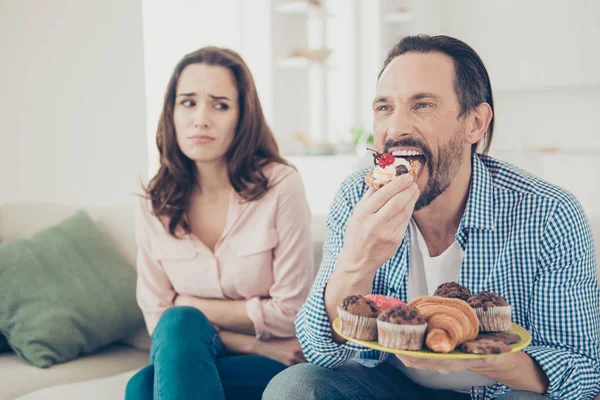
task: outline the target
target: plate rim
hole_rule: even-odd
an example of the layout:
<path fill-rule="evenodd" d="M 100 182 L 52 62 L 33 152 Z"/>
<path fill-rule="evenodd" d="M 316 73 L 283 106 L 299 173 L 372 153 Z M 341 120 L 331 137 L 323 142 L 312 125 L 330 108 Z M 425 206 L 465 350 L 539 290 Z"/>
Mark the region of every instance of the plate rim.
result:
<path fill-rule="evenodd" d="M 347 341 L 370 349 L 393 354 L 401 355 L 418 358 L 441 359 L 472 359 L 489 358 L 511 354 L 518 352 L 528 347 L 532 340 L 531 334 L 522 326 L 513 322 L 511 331 L 517 329 L 526 333 L 527 337 L 516 343 L 509 345 L 512 351 L 498 354 L 478 354 L 464 353 L 456 350 L 451 353 L 436 353 L 430 350 L 426 351 L 420 350 L 416 351 L 392 349 L 382 346 L 376 341 L 366 341 L 352 338 L 341 334 L 339 328 L 340 322 L 340 318 L 336 317 L 332 325 L 335 332 Z M 388 350 L 382 350 L 383 347 Z"/>

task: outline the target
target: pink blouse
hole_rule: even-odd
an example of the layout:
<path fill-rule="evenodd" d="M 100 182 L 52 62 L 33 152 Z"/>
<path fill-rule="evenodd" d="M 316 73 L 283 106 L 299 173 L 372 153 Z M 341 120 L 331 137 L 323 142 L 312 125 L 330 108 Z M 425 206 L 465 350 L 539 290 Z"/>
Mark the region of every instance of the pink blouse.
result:
<path fill-rule="evenodd" d="M 300 176 L 292 167 L 274 163 L 263 170 L 271 183 L 271 189 L 257 201 L 243 202 L 234 190 L 230 198 L 225 228 L 213 252 L 192 234 L 177 239 L 168 234 L 158 218 L 152 215 L 149 201 L 141 198 L 136 213 L 136 238 L 138 247 L 137 266 L 137 301 L 144 315 L 148 331 L 152 333 L 162 313 L 169 307 L 173 306 L 176 293 L 216 299 L 246 300 L 246 310 L 255 327 L 256 336 L 260 339 L 267 340 L 272 337 L 282 338 L 295 336 L 294 321 L 298 310 L 308 295 L 315 274 L 310 230 L 311 216 Z"/>

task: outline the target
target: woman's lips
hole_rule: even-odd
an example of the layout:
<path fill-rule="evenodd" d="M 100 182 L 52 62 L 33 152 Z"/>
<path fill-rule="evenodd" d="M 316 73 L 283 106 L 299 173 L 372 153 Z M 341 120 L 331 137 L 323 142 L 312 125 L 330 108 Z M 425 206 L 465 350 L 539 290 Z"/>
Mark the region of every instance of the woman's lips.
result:
<path fill-rule="evenodd" d="M 195 143 L 200 144 L 206 144 L 210 143 L 215 140 L 215 139 L 209 136 L 197 135 L 195 136 L 191 136 L 187 138 L 191 140 Z"/>

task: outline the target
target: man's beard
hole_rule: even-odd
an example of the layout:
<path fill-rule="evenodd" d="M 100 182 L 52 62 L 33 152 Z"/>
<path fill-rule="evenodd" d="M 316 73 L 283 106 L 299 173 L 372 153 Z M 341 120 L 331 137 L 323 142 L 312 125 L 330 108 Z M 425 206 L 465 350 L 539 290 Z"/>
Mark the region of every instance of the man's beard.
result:
<path fill-rule="evenodd" d="M 391 148 L 400 146 L 417 148 L 422 152 L 425 157 L 429 176 L 427 185 L 420 195 L 415 205 L 414 211 L 419 211 L 427 206 L 447 189 L 458 172 L 461 166 L 464 152 L 463 143 L 463 136 L 459 130 L 465 127 L 460 126 L 458 131 L 454 134 L 448 143 L 439 148 L 437 156 L 435 160 L 431 151 L 425 144 L 413 138 L 407 138 L 396 141 L 388 140 L 385 144 L 385 153 Z"/>
<path fill-rule="evenodd" d="M 435 162 L 429 159 L 427 161 L 429 173 L 429 177 L 427 185 L 419 197 L 415 205 L 415 211 L 419 211 L 427 206 L 447 189 L 456 175 L 457 175 L 462 163 L 464 151 L 462 143 L 462 137 L 457 131 L 447 144 L 440 148 Z"/>

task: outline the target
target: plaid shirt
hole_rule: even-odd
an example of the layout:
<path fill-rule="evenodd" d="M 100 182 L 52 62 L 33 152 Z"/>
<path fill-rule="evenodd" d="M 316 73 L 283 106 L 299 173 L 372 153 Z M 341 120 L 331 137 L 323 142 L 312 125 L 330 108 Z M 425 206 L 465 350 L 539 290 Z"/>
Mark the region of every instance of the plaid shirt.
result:
<path fill-rule="evenodd" d="M 585 214 L 574 196 L 515 167 L 487 156 L 477 154 L 473 157 L 470 195 L 455 238 L 465 252 L 458 281 L 475 293 L 484 290 L 499 293 L 512 305 L 513 321 L 526 328 L 532 334 L 532 344 L 523 351 L 538 362 L 549 378 L 548 396 L 557 399 L 592 399 L 600 390 L 600 293 L 592 235 Z M 337 367 L 354 356 L 364 366 L 373 367 L 384 361 L 389 354 L 367 349 L 350 343 L 339 345 L 332 341 L 331 331 L 324 305 L 324 290 L 344 242 L 344 230 L 354 208 L 366 190 L 364 182 L 365 169 L 350 176 L 341 186 L 332 205 L 327 221 L 328 234 L 320 270 L 307 301 L 303 305 L 296 319 L 297 334 L 306 357 L 311 363 L 330 368 Z M 406 301 L 409 260 L 409 240 L 408 229 L 396 254 L 376 272 L 371 293 L 393 296 Z M 491 400 L 510 389 L 499 383 L 488 387 L 471 387 L 472 399 Z"/>

